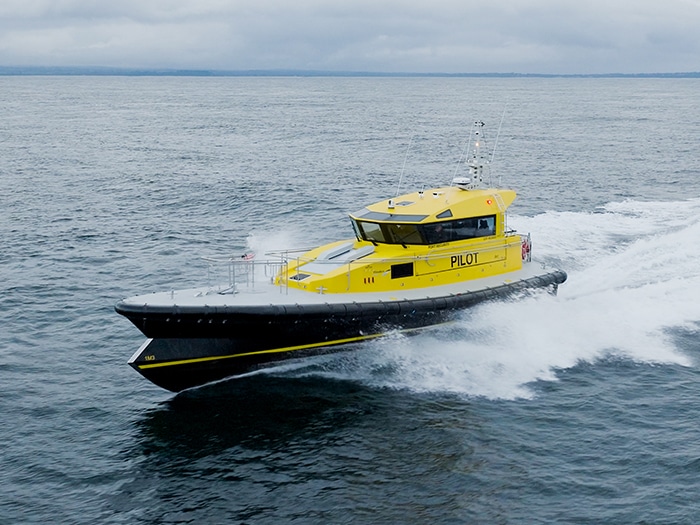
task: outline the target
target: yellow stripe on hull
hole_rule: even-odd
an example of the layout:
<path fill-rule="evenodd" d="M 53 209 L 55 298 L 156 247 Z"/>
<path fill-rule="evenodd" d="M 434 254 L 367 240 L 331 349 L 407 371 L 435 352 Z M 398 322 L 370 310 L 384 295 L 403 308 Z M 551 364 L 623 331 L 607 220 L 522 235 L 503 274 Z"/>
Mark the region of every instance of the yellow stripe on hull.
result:
<path fill-rule="evenodd" d="M 374 334 L 329 341 L 266 350 L 218 356 L 211 356 L 158 363 L 140 364 L 136 365 L 140 369 L 148 369 L 187 364 L 191 364 L 246 356 L 270 354 L 275 353 L 289 352 L 327 346 L 332 346 L 362 341 L 381 337 L 386 334 L 379 333 Z"/>

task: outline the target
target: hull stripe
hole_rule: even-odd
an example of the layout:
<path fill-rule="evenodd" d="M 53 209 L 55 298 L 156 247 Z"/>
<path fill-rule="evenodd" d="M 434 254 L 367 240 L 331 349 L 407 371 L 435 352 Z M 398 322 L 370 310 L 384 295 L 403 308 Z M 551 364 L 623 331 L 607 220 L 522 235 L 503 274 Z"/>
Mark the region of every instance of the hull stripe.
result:
<path fill-rule="evenodd" d="M 163 362 L 161 363 L 141 364 L 137 365 L 139 369 L 148 369 L 162 367 L 196 363 L 247 356 L 296 351 L 299 350 L 344 344 L 372 339 L 384 336 L 384 333 L 367 335 L 309 344 L 294 346 L 265 350 L 228 355 L 214 356 Z"/>

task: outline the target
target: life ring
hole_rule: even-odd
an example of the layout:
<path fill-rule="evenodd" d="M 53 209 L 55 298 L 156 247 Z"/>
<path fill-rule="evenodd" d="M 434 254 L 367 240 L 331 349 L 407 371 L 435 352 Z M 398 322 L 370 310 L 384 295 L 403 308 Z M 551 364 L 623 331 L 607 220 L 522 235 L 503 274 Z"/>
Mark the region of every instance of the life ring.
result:
<path fill-rule="evenodd" d="M 530 243 L 528 239 L 523 239 L 522 246 L 522 260 L 527 260 L 531 248 Z"/>

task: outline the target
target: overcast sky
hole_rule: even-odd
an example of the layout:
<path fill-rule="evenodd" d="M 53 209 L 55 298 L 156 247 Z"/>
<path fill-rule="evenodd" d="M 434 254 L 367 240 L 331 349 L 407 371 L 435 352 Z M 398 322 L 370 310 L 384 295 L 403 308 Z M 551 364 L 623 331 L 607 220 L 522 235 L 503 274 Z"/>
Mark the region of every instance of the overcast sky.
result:
<path fill-rule="evenodd" d="M 477 73 L 644 73 L 700 71 L 700 0 L 166 0 L 0 0 L 0 65 L 95 66 L 244 70 L 251 69 L 294 69 L 339 71 Z"/>

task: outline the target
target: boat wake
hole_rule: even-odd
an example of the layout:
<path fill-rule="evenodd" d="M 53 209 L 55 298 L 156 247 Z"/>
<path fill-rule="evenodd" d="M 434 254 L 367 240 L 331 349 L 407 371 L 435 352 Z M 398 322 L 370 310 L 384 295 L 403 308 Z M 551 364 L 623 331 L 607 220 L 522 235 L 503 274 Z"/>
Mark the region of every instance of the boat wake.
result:
<path fill-rule="evenodd" d="M 378 387 L 406 389 L 419 392 L 444 392 L 497 399 L 531 398 L 534 394 L 529 385 L 537 381 L 555 381 L 559 370 L 614 357 L 647 364 L 693 365 L 693 357 L 679 348 L 673 337 L 674 330 L 699 332 L 700 252 L 700 226 L 700 199 L 679 202 L 614 202 L 593 213 L 550 212 L 531 217 L 510 216 L 510 225 L 519 231 L 536 233 L 535 258 L 568 271 L 569 278 L 556 297 L 541 292 L 513 301 L 490 302 L 464 312 L 456 322 L 411 335 L 396 333 L 360 346 L 361 351 L 312 358 L 274 368 L 272 373 L 296 375 L 315 374 L 358 381 Z"/>

